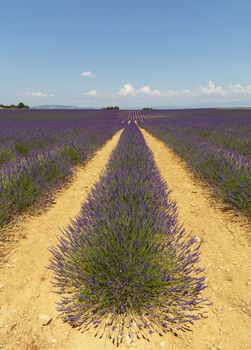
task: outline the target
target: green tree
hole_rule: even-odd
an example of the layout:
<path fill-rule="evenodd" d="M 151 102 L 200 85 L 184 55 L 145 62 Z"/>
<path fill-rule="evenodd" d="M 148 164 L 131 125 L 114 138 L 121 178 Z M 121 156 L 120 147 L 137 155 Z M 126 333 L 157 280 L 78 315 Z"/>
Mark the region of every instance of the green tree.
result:
<path fill-rule="evenodd" d="M 22 102 L 20 102 L 17 106 L 17 108 L 30 108 Z"/>

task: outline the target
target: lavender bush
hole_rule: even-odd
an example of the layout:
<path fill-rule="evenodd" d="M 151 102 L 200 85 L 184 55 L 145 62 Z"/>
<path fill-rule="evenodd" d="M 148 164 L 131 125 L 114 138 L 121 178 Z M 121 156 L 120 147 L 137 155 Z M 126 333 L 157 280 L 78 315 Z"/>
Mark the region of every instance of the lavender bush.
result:
<path fill-rule="evenodd" d="M 0 152 L 0 227 L 7 223 L 18 213 L 29 207 L 44 196 L 49 197 L 50 192 L 57 186 L 68 179 L 71 174 L 74 165 L 85 161 L 117 131 L 121 127 L 114 115 L 95 111 L 78 112 L 58 111 L 37 112 L 28 110 L 26 117 L 23 111 L 6 111 L 0 113 L 0 139 L 1 143 Z"/>
<path fill-rule="evenodd" d="M 208 181 L 217 196 L 227 203 L 230 204 L 250 217 L 251 213 L 251 156 L 250 152 L 251 148 L 251 116 L 250 111 L 244 111 L 202 110 L 190 110 L 185 111 L 169 111 L 161 112 L 159 118 L 144 120 L 139 124 L 155 136 L 163 141 L 182 157 L 196 174 Z"/>
<path fill-rule="evenodd" d="M 177 223 L 176 206 L 169 198 L 169 192 L 156 167 L 153 157 L 136 125 L 132 123 L 126 126 L 116 149 L 112 155 L 105 173 L 89 195 L 88 200 L 83 206 L 80 214 L 63 233 L 57 246 L 52 249 L 52 258 L 50 267 L 54 273 L 53 284 L 57 293 L 62 295 L 57 307 L 64 321 L 84 332 L 94 328 L 96 337 L 108 336 L 117 346 L 128 336 L 132 341 L 135 337 L 149 339 L 149 334 L 156 332 L 160 334 L 169 331 L 185 330 L 195 320 L 199 318 L 198 309 L 203 301 L 200 293 L 204 288 L 204 280 L 201 269 L 197 265 L 199 258 L 199 243 Z"/>

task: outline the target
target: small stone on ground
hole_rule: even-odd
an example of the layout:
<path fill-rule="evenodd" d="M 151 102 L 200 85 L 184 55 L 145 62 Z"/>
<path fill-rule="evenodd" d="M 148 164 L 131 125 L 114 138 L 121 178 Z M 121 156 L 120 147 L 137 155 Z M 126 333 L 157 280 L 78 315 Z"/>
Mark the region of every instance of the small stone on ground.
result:
<path fill-rule="evenodd" d="M 51 321 L 52 319 L 53 318 L 48 315 L 41 313 L 39 316 L 39 320 L 41 324 L 42 325 L 44 326 L 49 324 Z"/>

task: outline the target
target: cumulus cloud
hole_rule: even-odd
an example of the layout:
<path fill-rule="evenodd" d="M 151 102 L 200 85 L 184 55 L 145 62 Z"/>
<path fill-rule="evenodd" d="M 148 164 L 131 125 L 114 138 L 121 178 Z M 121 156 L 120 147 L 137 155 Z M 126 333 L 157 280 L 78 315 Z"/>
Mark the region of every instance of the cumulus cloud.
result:
<path fill-rule="evenodd" d="M 224 87 L 215 83 L 210 79 L 207 85 L 199 85 L 197 89 L 170 89 L 162 91 L 158 89 L 153 90 L 147 85 L 143 86 L 139 88 L 135 88 L 132 84 L 128 83 L 124 84 L 119 91 L 117 95 L 128 97 L 148 97 L 152 96 L 153 97 L 182 98 L 197 97 L 197 98 L 208 97 L 223 97 L 221 96 L 230 97 L 236 95 L 240 96 L 241 95 L 245 96 L 251 94 L 251 85 L 232 84 L 228 86 Z"/>
<path fill-rule="evenodd" d="M 246 86 L 239 84 L 231 84 L 230 87 L 231 92 L 233 92 L 235 94 L 241 94 L 246 95 L 251 94 L 251 85 L 246 85 Z"/>
<path fill-rule="evenodd" d="M 223 87 L 219 86 L 217 86 L 214 82 L 210 80 L 207 85 L 204 86 L 202 85 L 199 86 L 199 93 L 202 95 L 206 96 L 210 96 L 221 95 L 221 96 L 225 94 L 225 91 Z"/>
<path fill-rule="evenodd" d="M 161 92 L 160 91 L 156 89 L 157 90 L 150 90 L 152 89 L 148 86 L 144 86 L 140 88 L 137 91 L 138 94 L 146 95 L 161 96 Z"/>
<path fill-rule="evenodd" d="M 85 71 L 81 73 L 81 76 L 84 77 L 90 78 L 94 78 L 95 76 L 92 71 Z"/>
<path fill-rule="evenodd" d="M 128 83 L 123 85 L 121 89 L 119 90 L 118 95 L 123 96 L 135 96 L 142 97 L 146 96 L 161 97 L 165 96 L 165 97 L 194 96 L 195 96 L 195 92 L 194 94 L 190 89 L 176 90 L 169 90 L 161 92 L 159 89 L 152 90 L 148 85 L 143 86 L 137 89 L 132 85 Z"/>
<path fill-rule="evenodd" d="M 122 96 L 126 96 L 130 95 L 134 96 L 136 94 L 136 90 L 135 89 L 131 84 L 127 83 L 125 84 L 124 84 L 122 88 L 120 90 L 118 94 Z"/>
<path fill-rule="evenodd" d="M 153 99 L 171 100 L 178 101 L 184 99 L 191 99 L 202 100 L 209 97 L 214 98 L 219 98 L 223 97 L 227 99 L 232 99 L 236 97 L 245 97 L 251 95 L 251 85 L 232 84 L 227 86 L 222 86 L 217 84 L 210 79 L 208 83 L 204 85 L 200 85 L 196 88 L 192 89 L 187 88 L 185 89 L 171 89 L 165 90 L 153 89 L 148 85 L 144 85 L 140 87 L 136 87 L 129 83 L 124 84 L 117 93 L 112 93 L 98 92 L 96 89 L 85 92 L 84 95 L 92 97 L 103 98 L 115 99 L 119 96 L 123 98 Z M 41 97 L 46 95 L 47 97 L 51 95 L 40 93 L 33 93 L 32 92 L 33 96 Z"/>
<path fill-rule="evenodd" d="M 97 95 L 97 90 L 91 90 L 85 93 L 86 96 L 96 97 Z"/>
<path fill-rule="evenodd" d="M 156 96 L 161 96 L 161 92 L 158 90 L 151 90 L 151 88 L 147 85 L 142 87 L 138 89 L 135 89 L 134 86 L 128 83 L 127 83 L 125 84 L 124 84 L 118 93 L 118 95 L 123 96 L 142 96 L 146 95 L 151 96 L 149 95 Z"/>

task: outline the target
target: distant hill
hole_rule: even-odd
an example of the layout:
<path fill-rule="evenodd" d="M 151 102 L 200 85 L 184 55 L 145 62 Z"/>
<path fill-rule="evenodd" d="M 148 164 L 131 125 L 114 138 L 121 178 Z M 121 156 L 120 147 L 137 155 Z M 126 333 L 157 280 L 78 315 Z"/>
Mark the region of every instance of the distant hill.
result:
<path fill-rule="evenodd" d="M 69 105 L 41 105 L 33 107 L 33 109 L 95 109 L 92 107 L 80 107 Z"/>

